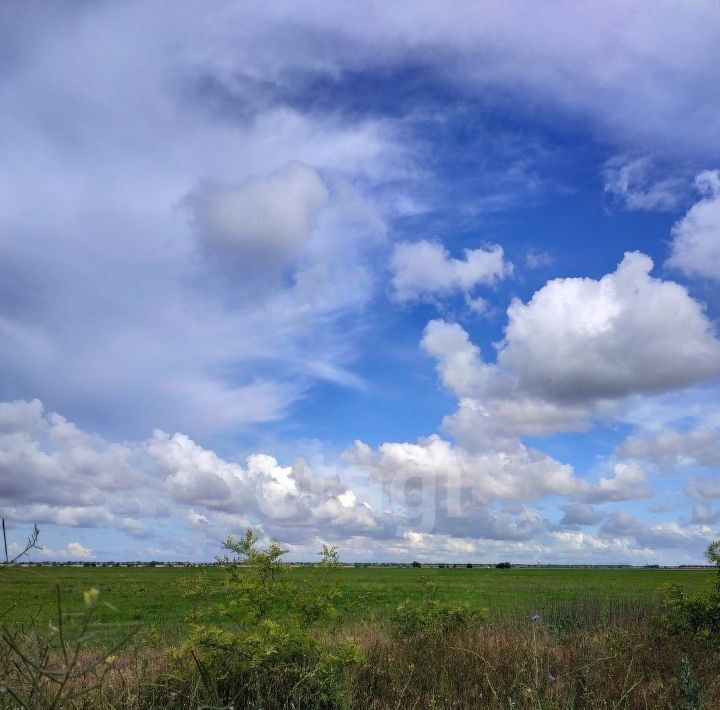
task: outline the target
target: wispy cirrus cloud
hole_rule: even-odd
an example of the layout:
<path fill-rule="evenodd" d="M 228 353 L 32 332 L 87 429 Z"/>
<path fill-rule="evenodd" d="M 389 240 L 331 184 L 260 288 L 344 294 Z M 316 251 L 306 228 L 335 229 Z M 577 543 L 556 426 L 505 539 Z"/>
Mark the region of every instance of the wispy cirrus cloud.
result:
<path fill-rule="evenodd" d="M 602 172 L 604 183 L 604 191 L 613 203 L 626 210 L 671 211 L 675 210 L 686 200 L 688 191 L 688 180 L 682 176 L 661 177 L 656 175 L 656 170 L 650 157 L 630 158 L 626 156 L 615 156 L 604 164 Z"/>

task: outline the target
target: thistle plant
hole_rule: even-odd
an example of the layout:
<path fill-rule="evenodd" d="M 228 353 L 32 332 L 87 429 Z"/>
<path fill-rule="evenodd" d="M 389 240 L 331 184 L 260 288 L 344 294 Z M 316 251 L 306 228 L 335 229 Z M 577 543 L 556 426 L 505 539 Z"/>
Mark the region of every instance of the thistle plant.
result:
<path fill-rule="evenodd" d="M 32 530 L 32 531 L 28 537 L 25 546 L 14 557 L 10 558 L 8 550 L 7 536 L 6 531 L 5 520 L 3 517 L 1 522 L 5 557 L 5 561 L 0 564 L 5 565 L 12 565 L 19 561 L 22 558 L 29 554 L 32 549 L 40 549 L 38 542 L 40 530 L 35 523 Z"/>
<path fill-rule="evenodd" d="M 102 652 L 92 649 L 99 612 L 103 606 L 113 608 L 101 601 L 98 590 L 93 588 L 83 592 L 84 608 L 81 613 L 73 615 L 64 610 L 59 585 L 56 589 L 56 618 L 45 631 L 36 617 L 28 627 L 20 624 L 5 624 L 0 629 L 0 671 L 2 678 L 1 693 L 11 701 L 12 707 L 27 710 L 54 710 L 71 706 L 90 695 L 101 692 L 107 676 L 112 670 L 116 654 L 136 632 L 135 628 L 119 638 L 107 649 Z"/>

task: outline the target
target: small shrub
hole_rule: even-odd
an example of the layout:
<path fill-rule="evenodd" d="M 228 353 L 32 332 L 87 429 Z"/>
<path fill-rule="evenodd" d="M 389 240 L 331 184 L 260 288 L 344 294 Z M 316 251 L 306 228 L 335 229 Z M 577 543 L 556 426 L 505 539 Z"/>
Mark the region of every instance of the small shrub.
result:
<path fill-rule="evenodd" d="M 482 614 L 465 603 L 451 603 L 438 599 L 437 594 L 438 589 L 436 585 L 426 582 L 424 592 L 420 599 L 406 599 L 397 606 L 391 620 L 391 626 L 393 634 L 398 639 L 432 635 L 437 635 L 444 637 L 481 620 Z"/>
<path fill-rule="evenodd" d="M 256 533 L 249 529 L 243 539 L 225 541 L 224 548 L 235 555 L 219 560 L 227 568 L 230 599 L 221 609 L 230 623 L 229 627 L 206 623 L 193 623 L 189 636 L 175 654 L 175 684 L 199 677 L 204 701 L 213 704 L 229 703 L 237 707 L 280 707 L 333 708 L 338 706 L 343 692 L 343 672 L 347 666 L 359 660 L 359 652 L 355 644 L 326 640 L 318 631 L 318 624 L 332 622 L 337 616 L 334 603 L 339 594 L 330 579 L 339 562 L 337 549 L 323 546 L 320 563 L 311 584 L 293 585 L 287 579 L 287 565 L 282 559 L 287 551 L 274 541 L 264 548 L 259 547 Z M 191 585 L 186 585 L 186 593 L 207 604 L 207 599 L 203 585 L 197 590 Z"/>
<path fill-rule="evenodd" d="M 510 569 L 512 566 L 510 562 L 500 562 L 495 565 L 496 569 Z"/>
<path fill-rule="evenodd" d="M 663 591 L 663 608 L 659 619 L 661 628 L 673 635 L 693 636 L 715 647 L 720 649 L 720 541 L 715 541 L 707 548 L 706 557 L 718 566 L 719 577 L 712 586 L 706 590 L 690 594 L 678 585 L 667 585 Z"/>
<path fill-rule="evenodd" d="M 660 618 L 660 625 L 667 632 L 674 635 L 691 635 L 714 646 L 720 647 L 720 592 L 716 587 L 708 590 L 696 593 L 689 593 L 677 585 L 667 585 L 663 591 L 663 608 Z"/>

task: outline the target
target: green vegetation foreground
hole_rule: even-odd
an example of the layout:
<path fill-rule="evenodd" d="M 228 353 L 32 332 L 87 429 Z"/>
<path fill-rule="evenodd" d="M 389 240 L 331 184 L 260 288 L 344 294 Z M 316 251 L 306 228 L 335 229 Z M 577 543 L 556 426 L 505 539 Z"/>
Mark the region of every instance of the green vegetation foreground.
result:
<path fill-rule="evenodd" d="M 470 708 L 720 708 L 720 543 L 708 549 L 708 559 L 718 565 L 718 574 L 689 570 L 627 570 L 346 568 L 339 565 L 337 549 L 323 547 L 320 564 L 312 568 L 291 567 L 283 562 L 284 551 L 276 543 L 261 549 L 252 530 L 244 538 L 225 542 L 228 555 L 222 568 L 17 568 L 4 570 L 0 593 L 6 611 L 0 644 L 0 707 L 5 708 Z"/>

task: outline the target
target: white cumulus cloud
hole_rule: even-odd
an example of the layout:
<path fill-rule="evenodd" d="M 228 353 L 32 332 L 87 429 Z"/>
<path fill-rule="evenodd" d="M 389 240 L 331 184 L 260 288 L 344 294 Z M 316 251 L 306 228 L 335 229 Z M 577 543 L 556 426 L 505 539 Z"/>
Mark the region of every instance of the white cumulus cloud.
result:
<path fill-rule="evenodd" d="M 67 552 L 70 557 L 77 559 L 90 559 L 94 556 L 92 550 L 78 542 L 72 542 L 67 545 Z"/>
<path fill-rule="evenodd" d="M 618 456 L 647 461 L 666 471 L 674 471 L 677 467 L 696 465 L 712 467 L 720 465 L 720 429 L 713 427 L 700 427 L 684 433 L 665 426 L 660 431 L 650 434 L 629 436 L 617 449 Z"/>
<path fill-rule="evenodd" d="M 508 437 L 585 430 L 593 417 L 614 414 L 628 397 L 670 392 L 720 377 L 720 342 L 701 304 L 694 300 L 683 286 L 651 277 L 652 260 L 641 253 L 627 253 L 615 272 L 598 279 L 566 278 L 552 280 L 535 293 L 527 304 L 515 300 L 509 307 L 504 339 L 498 344 L 496 362 L 487 362 L 462 326 L 437 319 L 427 324 L 421 346 L 436 359 L 442 384 L 459 398 L 458 412 L 445 420 L 445 426 L 467 446 L 486 446 Z"/>
<path fill-rule="evenodd" d="M 702 197 L 673 228 L 672 233 L 671 255 L 667 261 L 667 265 L 679 270 L 688 276 L 720 280 L 720 170 L 708 170 L 699 174 L 696 179 L 696 185 Z"/>
<path fill-rule="evenodd" d="M 652 260 L 643 253 L 626 253 L 616 271 L 598 280 L 587 278 L 569 278 L 555 279 L 539 290 L 527 305 L 515 300 L 508 310 L 509 321 L 498 357 L 499 366 L 516 376 L 522 389 L 553 400 L 574 401 L 622 397 L 635 392 L 649 393 L 668 391 L 720 376 L 720 342 L 701 305 L 681 285 L 651 277 Z"/>
<path fill-rule="evenodd" d="M 633 463 L 618 463 L 614 465 L 612 475 L 600 477 L 597 483 L 585 496 L 586 501 L 596 503 L 601 502 L 620 501 L 650 497 L 652 493 L 649 484 L 647 473 L 642 467 Z"/>
<path fill-rule="evenodd" d="M 416 242 L 402 242 L 395 247 L 391 259 L 393 295 L 397 301 L 404 302 L 428 298 L 446 296 L 455 292 L 468 293 L 481 284 L 489 285 L 509 276 L 513 270 L 512 264 L 505 260 L 502 247 L 495 245 L 479 249 L 464 249 L 464 259 L 452 258 L 446 249 L 439 243 L 423 240 Z"/>

